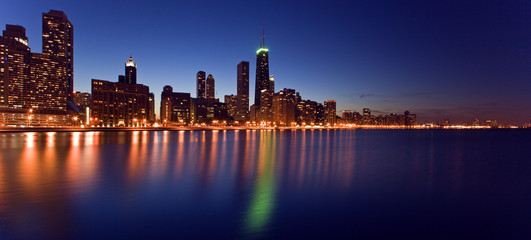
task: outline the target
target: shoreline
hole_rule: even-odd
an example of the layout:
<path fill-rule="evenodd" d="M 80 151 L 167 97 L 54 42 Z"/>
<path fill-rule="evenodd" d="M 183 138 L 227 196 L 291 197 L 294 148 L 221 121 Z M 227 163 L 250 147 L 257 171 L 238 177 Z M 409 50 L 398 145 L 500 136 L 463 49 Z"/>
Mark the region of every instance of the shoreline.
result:
<path fill-rule="evenodd" d="M 116 132 L 139 131 L 217 131 L 224 130 L 222 131 L 251 130 L 278 130 L 282 131 L 287 130 L 291 131 L 296 130 L 367 130 L 371 129 L 378 130 L 497 130 L 508 129 L 529 130 L 530 128 L 495 128 L 477 127 L 455 128 L 431 127 L 391 127 L 387 126 L 377 127 L 366 127 L 362 126 L 352 127 L 241 127 L 233 126 L 235 127 L 213 126 L 205 126 L 201 127 L 82 127 L 61 127 L 57 128 L 51 127 L 22 128 L 8 127 L 0 127 L 0 133 L 5 132 L 5 133 L 16 132 Z"/>

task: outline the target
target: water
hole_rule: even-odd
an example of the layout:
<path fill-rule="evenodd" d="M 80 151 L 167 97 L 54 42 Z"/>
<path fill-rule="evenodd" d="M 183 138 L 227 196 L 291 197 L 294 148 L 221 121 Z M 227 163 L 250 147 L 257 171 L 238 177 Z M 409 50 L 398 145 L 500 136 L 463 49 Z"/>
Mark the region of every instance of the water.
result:
<path fill-rule="evenodd" d="M 517 130 L 359 130 L 239 131 L 150 132 L 146 131 L 125 132 L 45 133 L 0 133 L 0 239 L 347 239 L 525 239 L 531 237 L 531 131 Z"/>

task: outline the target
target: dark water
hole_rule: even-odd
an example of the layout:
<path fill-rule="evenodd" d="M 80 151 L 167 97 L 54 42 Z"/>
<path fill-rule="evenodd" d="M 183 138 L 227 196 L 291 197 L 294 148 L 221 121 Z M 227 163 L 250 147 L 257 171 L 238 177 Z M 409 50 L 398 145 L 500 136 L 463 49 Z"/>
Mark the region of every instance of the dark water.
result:
<path fill-rule="evenodd" d="M 531 131 L 489 130 L 301 130 L 295 131 L 219 131 L 169 132 L 0 133 L 0 239 L 529 239 L 531 235 Z"/>

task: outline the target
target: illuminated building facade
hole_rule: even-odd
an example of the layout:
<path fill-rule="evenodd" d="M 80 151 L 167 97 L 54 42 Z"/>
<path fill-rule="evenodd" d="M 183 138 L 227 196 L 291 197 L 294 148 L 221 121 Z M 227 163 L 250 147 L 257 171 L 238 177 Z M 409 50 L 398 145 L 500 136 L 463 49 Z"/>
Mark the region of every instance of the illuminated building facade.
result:
<path fill-rule="evenodd" d="M 196 87 L 197 91 L 196 98 L 206 98 L 206 73 L 203 71 L 199 71 L 196 76 Z"/>
<path fill-rule="evenodd" d="M 225 95 L 224 100 L 224 101 L 226 105 L 228 117 L 234 120 L 236 120 L 238 116 L 239 104 L 239 96 L 236 96 L 232 94 L 230 95 Z"/>
<path fill-rule="evenodd" d="M 92 111 L 91 115 L 93 119 L 93 125 L 106 126 L 106 127 L 123 126 L 142 126 L 146 125 L 149 118 L 149 87 L 139 84 L 132 84 L 112 82 L 103 80 L 92 79 Z"/>
<path fill-rule="evenodd" d="M 280 126 L 288 126 L 295 125 L 295 90 L 291 89 L 284 89 L 273 95 L 273 102 L 272 106 L 273 118 L 275 125 Z"/>
<path fill-rule="evenodd" d="M 328 100 L 324 102 L 325 121 L 325 123 L 326 125 L 331 126 L 335 126 L 337 121 L 336 112 L 336 101 L 334 100 Z"/>
<path fill-rule="evenodd" d="M 125 64 L 125 77 L 124 79 L 125 83 L 132 84 L 137 84 L 137 66 L 134 62 L 132 58 L 132 56 L 131 54 L 129 59 Z M 120 76 L 119 78 L 119 82 L 121 82 L 120 80 Z"/>
<path fill-rule="evenodd" d="M 58 114 L 63 115 L 67 113 L 67 102 L 71 85 L 69 78 L 70 78 L 68 56 L 72 55 L 68 47 L 68 43 L 64 44 L 64 33 L 60 24 L 48 19 L 44 13 L 43 22 L 43 28 L 52 26 L 53 30 L 45 30 L 50 34 L 43 34 L 43 42 L 48 43 L 43 48 L 43 53 L 32 53 L 28 45 L 28 39 L 25 35 L 25 28 L 21 26 L 7 25 L 0 40 L 0 106 L 15 109 L 31 109 L 36 114 Z M 65 20 L 67 26 L 71 26 L 64 15 L 63 23 Z M 46 40 L 50 37 L 54 38 L 54 41 Z M 62 52 L 66 49 L 66 53 Z"/>
<path fill-rule="evenodd" d="M 241 61 L 237 66 L 237 94 L 238 102 L 236 112 L 233 116 L 234 120 L 241 121 L 245 121 L 249 120 L 249 62 L 245 61 Z"/>
<path fill-rule="evenodd" d="M 71 101 L 73 98 L 73 56 L 74 42 L 73 25 L 68 19 L 65 13 L 61 11 L 51 10 L 47 13 L 42 13 L 42 53 L 53 57 L 63 59 L 62 63 L 65 64 L 66 74 L 64 81 L 66 86 L 67 99 Z"/>
<path fill-rule="evenodd" d="M 212 74 L 209 74 L 206 80 L 206 98 L 210 99 L 214 99 L 215 97 L 215 82 L 214 78 Z"/>
<path fill-rule="evenodd" d="M 25 28 L 21 26 L 11 25 L 6 25 L 6 30 L 3 31 L 3 35 L 0 39 L 0 106 L 12 108 L 19 108 L 28 107 L 25 90 L 29 84 L 30 72 L 31 51 L 28 45 L 28 39 L 25 34 Z"/>

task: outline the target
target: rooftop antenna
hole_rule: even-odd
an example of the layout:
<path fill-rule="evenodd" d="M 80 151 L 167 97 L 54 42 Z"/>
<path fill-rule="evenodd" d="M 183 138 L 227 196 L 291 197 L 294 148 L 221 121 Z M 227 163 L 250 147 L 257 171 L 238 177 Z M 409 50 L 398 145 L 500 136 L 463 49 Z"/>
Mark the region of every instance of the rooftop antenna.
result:
<path fill-rule="evenodd" d="M 264 49 L 265 47 L 265 27 L 264 20 L 262 23 L 262 43 Z"/>

